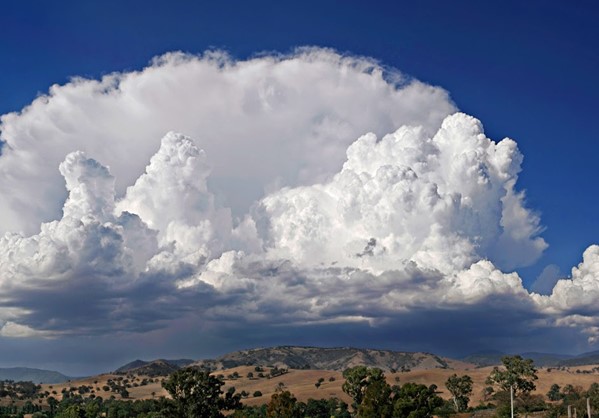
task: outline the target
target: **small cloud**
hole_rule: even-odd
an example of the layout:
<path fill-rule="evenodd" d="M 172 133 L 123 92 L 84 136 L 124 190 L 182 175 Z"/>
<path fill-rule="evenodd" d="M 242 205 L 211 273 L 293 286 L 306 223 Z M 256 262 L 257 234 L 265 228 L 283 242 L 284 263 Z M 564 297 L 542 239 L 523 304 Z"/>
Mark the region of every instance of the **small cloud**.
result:
<path fill-rule="evenodd" d="M 0 329 L 0 337 L 17 338 L 42 337 L 46 337 L 50 336 L 50 333 L 44 331 L 34 330 L 28 326 L 9 321 L 7 321 Z"/>

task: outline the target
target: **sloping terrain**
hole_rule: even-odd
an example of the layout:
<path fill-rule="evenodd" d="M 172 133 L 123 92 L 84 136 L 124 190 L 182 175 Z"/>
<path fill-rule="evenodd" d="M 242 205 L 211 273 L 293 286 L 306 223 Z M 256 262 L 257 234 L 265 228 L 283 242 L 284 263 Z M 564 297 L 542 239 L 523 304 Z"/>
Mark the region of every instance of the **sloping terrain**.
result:
<path fill-rule="evenodd" d="M 593 351 L 595 352 L 584 353 L 569 359 L 563 360 L 556 365 L 561 366 L 566 366 L 570 367 L 588 365 L 599 364 L 599 351 Z"/>
<path fill-rule="evenodd" d="M 550 353 L 529 352 L 527 353 L 523 353 L 520 355 L 524 358 L 532 359 L 537 367 L 551 367 L 559 365 L 565 361 L 567 361 L 573 356 Z M 589 362 L 585 364 L 590 364 Z"/>
<path fill-rule="evenodd" d="M 194 363 L 193 366 L 204 367 L 213 370 L 221 370 L 241 366 L 256 366 L 271 367 L 276 366 L 280 368 L 320 370 L 335 370 L 339 371 L 358 365 L 363 365 L 371 367 L 377 367 L 387 371 L 421 369 L 449 368 L 448 360 L 432 354 L 419 352 L 399 352 L 382 350 L 351 348 L 344 347 L 340 348 L 299 347 L 295 346 L 282 346 L 280 347 L 251 349 L 230 353 L 213 360 L 202 360 Z"/>
<path fill-rule="evenodd" d="M 532 359 L 537 367 L 577 366 L 599 364 L 599 352 L 595 352 L 587 353 L 576 356 L 552 353 L 531 352 L 519 353 L 523 358 Z M 483 352 L 475 353 L 463 358 L 464 361 L 474 364 L 479 367 L 495 366 L 501 364 L 501 358 L 506 355 L 512 355 L 496 351 Z"/>
<path fill-rule="evenodd" d="M 181 368 L 194 363 L 194 360 L 185 359 L 171 360 L 157 359 L 159 360 L 148 361 L 136 360 L 118 368 L 115 373 L 119 374 L 128 373 L 132 373 L 140 375 L 153 376 L 166 376 Z"/>
<path fill-rule="evenodd" d="M 230 387 L 235 387 L 237 393 L 245 392 L 248 396 L 243 399 L 243 403 L 254 405 L 268 402 L 272 394 L 281 389 L 291 391 L 299 400 L 306 401 L 310 398 L 318 399 L 336 397 L 349 403 L 349 398 L 342 390 L 343 379 L 341 371 L 331 370 L 305 370 L 291 369 L 287 372 L 271 376 L 272 368 L 258 367 L 262 371 L 258 372 L 255 366 L 238 366 L 234 368 L 213 372 L 225 381 L 224 392 Z M 129 394 L 128 399 L 150 399 L 168 395 L 160 384 L 165 377 L 155 378 L 134 374 L 121 375 L 113 374 L 106 374 L 60 384 L 43 384 L 42 391 L 50 391 L 58 400 L 62 399 L 63 391 L 76 391 L 86 397 L 93 395 L 105 397 L 114 396 L 118 399 L 122 398 L 118 387 L 113 389 L 114 384 L 125 387 Z M 427 369 L 413 369 L 409 371 L 384 372 L 390 385 L 412 382 L 428 385 L 435 384 L 442 398 L 448 399 L 450 395 L 445 387 L 445 381 L 454 373 L 471 376 L 474 384 L 470 405 L 477 406 L 483 399 L 483 388 L 487 386 L 485 382 L 493 367 L 474 368 L 457 370 L 439 368 Z M 599 369 L 595 366 L 585 366 L 580 368 L 540 368 L 538 374 L 539 378 L 536 382 L 537 389 L 535 393 L 545 395 L 554 383 L 563 387 L 569 384 L 586 389 L 599 379 Z M 78 391 L 83 387 L 85 391 Z"/>
<path fill-rule="evenodd" d="M 501 358 L 507 354 L 499 351 L 485 351 L 471 354 L 463 358 L 464 361 L 471 363 L 479 367 L 485 367 L 490 366 L 497 365 L 501 364 Z"/>
<path fill-rule="evenodd" d="M 39 369 L 20 367 L 15 367 L 13 368 L 0 368 L 0 380 L 25 381 L 30 381 L 37 384 L 42 383 L 59 383 L 67 381 L 72 378 L 61 373 L 54 371 Z"/>

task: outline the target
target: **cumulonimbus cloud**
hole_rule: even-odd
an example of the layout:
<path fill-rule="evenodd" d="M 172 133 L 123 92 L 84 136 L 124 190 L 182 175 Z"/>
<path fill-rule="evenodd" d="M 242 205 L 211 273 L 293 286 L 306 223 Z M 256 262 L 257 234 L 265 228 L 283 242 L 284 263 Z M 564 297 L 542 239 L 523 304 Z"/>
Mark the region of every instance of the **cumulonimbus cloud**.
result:
<path fill-rule="evenodd" d="M 40 97 L 20 112 L 2 115 L 0 128 L 3 144 L 0 162 L 0 232 L 35 233 L 41 222 L 59 218 L 65 195 L 63 180 L 56 169 L 68 153 L 80 149 L 110 168 L 115 178 L 117 194 L 120 198 L 142 173 L 166 132 L 177 131 L 192 137 L 210 159 L 212 185 L 218 199 L 240 216 L 264 193 L 285 186 L 309 184 L 326 178 L 340 169 L 348 145 L 365 132 L 387 133 L 404 124 L 421 125 L 431 132 L 436 130 L 444 117 L 456 109 L 445 91 L 407 78 L 397 71 L 385 71 L 374 61 L 366 58 L 346 57 L 324 49 L 303 49 L 289 56 L 266 56 L 245 61 L 235 61 L 223 53 L 209 53 L 199 57 L 174 52 L 156 58 L 150 66 L 140 71 L 107 75 L 100 80 L 74 79 L 69 84 L 52 86 L 48 94 Z"/>
<path fill-rule="evenodd" d="M 511 314 L 529 318 L 531 327 L 581 327 L 593 342 L 599 334 L 598 315 L 592 302 L 599 291 L 596 247 L 590 247 L 569 280 L 559 280 L 550 296 L 526 292 L 514 268 L 535 262 L 546 247 L 538 214 L 526 207 L 525 194 L 516 187 L 523 158 L 513 140 L 507 138 L 497 142 L 485 136 L 481 121 L 456 111 L 444 91 L 381 69 L 373 60 L 341 56 L 329 50 L 308 49 L 289 56 L 267 56 L 238 62 L 220 53 L 199 57 L 167 53 L 142 71 L 110 75 L 99 81 L 78 79 L 53 89 L 21 112 L 2 116 L 1 137 L 5 144 L 0 159 L 0 230 L 4 231 L 0 247 L 0 335 L 14 337 L 140 332 L 165 326 L 177 318 L 192 316 L 200 321 L 302 326 L 360 322 L 374 327 L 414 320 L 416 313 L 473 312 L 495 319 L 509 305 Z"/>

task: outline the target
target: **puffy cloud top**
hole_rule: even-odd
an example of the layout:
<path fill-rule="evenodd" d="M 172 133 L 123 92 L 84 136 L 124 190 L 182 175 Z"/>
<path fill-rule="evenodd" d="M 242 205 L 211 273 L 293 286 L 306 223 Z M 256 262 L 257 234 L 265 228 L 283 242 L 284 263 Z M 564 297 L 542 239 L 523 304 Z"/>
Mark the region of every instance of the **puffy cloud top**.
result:
<path fill-rule="evenodd" d="M 546 248 L 538 216 L 526 206 L 524 193 L 516 187 L 523 157 L 512 139 L 494 141 L 485 135 L 481 122 L 456 110 L 443 90 L 403 78 L 397 71 L 385 72 L 372 60 L 342 56 L 327 50 L 307 49 L 290 56 L 264 57 L 238 62 L 218 53 L 199 57 L 168 53 L 140 72 L 107 75 L 101 81 L 77 79 L 64 86 L 56 86 L 21 112 L 3 116 L 0 128 L 4 144 L 0 165 L 0 335 L 5 338 L 152 331 L 176 322 L 204 326 L 242 322 L 247 326 L 363 324 L 373 327 L 435 326 L 424 317 L 442 321 L 448 312 L 468 326 L 508 315 L 525 327 L 572 327 L 582 329 L 593 343 L 599 335 L 599 315 L 593 303 L 599 295 L 599 246 L 590 247 L 570 278 L 558 281 L 550 295 L 529 294 L 513 269 L 534 263 Z"/>
<path fill-rule="evenodd" d="M 325 179 L 339 170 L 347 147 L 358 136 L 370 131 L 383 134 L 405 124 L 422 125 L 429 132 L 436 130 L 444 117 L 455 110 L 445 91 L 407 78 L 395 70 L 384 71 L 374 60 L 339 55 L 335 52 L 321 49 L 302 49 L 288 56 L 265 56 L 244 61 L 235 61 L 222 53 L 210 53 L 200 56 L 171 53 L 155 59 L 150 66 L 140 71 L 107 75 L 100 80 L 73 79 L 69 84 L 52 86 L 48 94 L 40 97 L 20 112 L 3 115 L 0 120 L 0 138 L 4 143 L 0 159 L 0 233 L 8 231 L 34 233 L 41 222 L 59 218 L 62 201 L 66 196 L 62 179 L 56 169 L 66 154 L 80 149 L 109 167 L 116 178 L 116 193 L 120 198 L 142 173 L 148 161 L 159 146 L 159 139 L 168 131 L 182 132 L 194 138 L 198 146 L 210 156 L 211 180 L 216 197 L 240 216 L 267 191 L 272 191 L 282 186 L 309 184 Z"/>
<path fill-rule="evenodd" d="M 127 189 L 125 197 L 118 204 L 118 210 L 135 213 L 152 229 L 158 231 L 159 245 L 166 246 L 170 244 L 174 246 L 178 257 L 197 264 L 199 258 L 212 258 L 215 254 L 220 255 L 224 246 L 228 243 L 232 228 L 232 219 L 229 209 L 215 207 L 214 195 L 208 191 L 207 180 L 210 171 L 205 152 L 201 150 L 187 137 L 171 132 L 162 139 L 160 149 L 151 159 L 144 174 L 132 186 Z"/>
<path fill-rule="evenodd" d="M 498 264 L 512 267 L 533 263 L 547 246 L 538 235 L 538 218 L 524 207 L 523 195 L 515 192 L 514 187 L 522 158 L 514 141 L 507 139 L 496 143 L 485 137 L 480 121 L 463 114 L 456 114 L 445 119 L 438 133 L 429 138 L 421 127 L 403 127 L 379 140 L 373 133 L 363 136 L 349 147 L 343 169 L 328 183 L 291 189 L 284 189 L 263 199 L 264 216 L 268 221 L 267 241 L 281 255 L 305 263 L 341 263 L 348 266 L 373 268 L 380 270 L 400 268 L 409 260 L 425 268 L 432 268 L 448 273 L 463 269 L 483 258 L 490 258 Z M 504 248 L 514 246 L 521 248 L 520 256 L 514 260 L 502 252 Z"/>

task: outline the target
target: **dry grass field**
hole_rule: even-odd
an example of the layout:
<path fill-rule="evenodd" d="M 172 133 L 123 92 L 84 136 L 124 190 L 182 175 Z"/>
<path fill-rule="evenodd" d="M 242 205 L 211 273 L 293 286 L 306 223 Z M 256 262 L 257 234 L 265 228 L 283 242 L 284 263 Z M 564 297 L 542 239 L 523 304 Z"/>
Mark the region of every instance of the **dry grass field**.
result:
<path fill-rule="evenodd" d="M 449 398 L 449 394 L 446 389 L 444 384 L 448 377 L 455 373 L 459 375 L 468 374 L 474 381 L 473 394 L 470 404 L 475 406 L 482 401 L 482 391 L 486 386 L 485 381 L 494 367 L 474 368 L 475 367 L 459 370 L 442 369 L 428 370 L 419 370 L 388 375 L 388 379 L 391 384 L 395 377 L 399 377 L 400 383 L 411 382 L 421 383 L 427 385 L 434 384 L 438 386 L 440 394 L 443 398 Z M 589 374 L 577 373 L 576 370 L 592 370 L 595 366 L 580 366 L 559 370 L 552 368 L 538 368 L 538 375 L 539 378 L 536 383 L 537 388 L 535 393 L 545 395 L 549 390 L 552 384 L 556 383 L 562 387 L 568 384 L 586 389 L 594 382 L 599 383 L 599 373 L 595 372 Z"/>
<path fill-rule="evenodd" d="M 350 399 L 341 389 L 343 382 L 342 373 L 338 371 L 314 370 L 291 370 L 287 373 L 273 378 L 248 378 L 248 372 L 258 376 L 253 366 L 242 366 L 214 373 L 224 375 L 225 384 L 224 389 L 234 386 L 237 392 L 245 391 L 250 394 L 243 402 L 250 405 L 256 405 L 268 402 L 272 394 L 279 388 L 291 391 L 298 400 L 305 401 L 311 398 L 315 399 L 336 397 L 350 404 Z M 84 386 L 93 388 L 83 396 L 95 395 L 108 399 L 111 395 L 120 400 L 120 394 L 103 390 L 109 380 L 118 381 L 123 385 L 126 380 L 130 399 L 150 399 L 154 397 L 169 396 L 161 386 L 160 377 L 151 378 L 147 376 L 104 374 L 62 384 L 42 384 L 42 391 L 47 391 L 58 400 L 62 399 L 61 393 L 63 389 L 77 392 L 79 387 Z M 475 381 L 471 405 L 476 405 L 482 401 L 482 391 L 485 386 L 485 381 L 493 367 L 478 368 L 464 363 L 450 365 L 456 369 L 442 369 L 414 370 L 406 372 L 386 373 L 388 383 L 393 384 L 411 382 L 437 385 L 441 396 L 445 398 L 450 397 L 444 385 L 448 377 L 455 373 L 459 375 L 468 374 Z M 536 393 L 545 395 L 552 384 L 557 383 L 562 387 L 569 384 L 587 389 L 592 383 L 599 383 L 599 373 L 596 371 L 588 373 L 580 373 L 585 370 L 590 372 L 595 366 L 580 366 L 560 370 L 556 369 L 539 368 Z M 255 391 L 260 391 L 263 396 L 253 397 Z M 236 372 L 239 377 L 235 379 L 228 377 Z M 315 385 L 320 379 L 324 379 L 319 387 Z M 270 369 L 265 368 L 265 375 Z M 145 378 L 146 384 L 141 385 Z"/>

